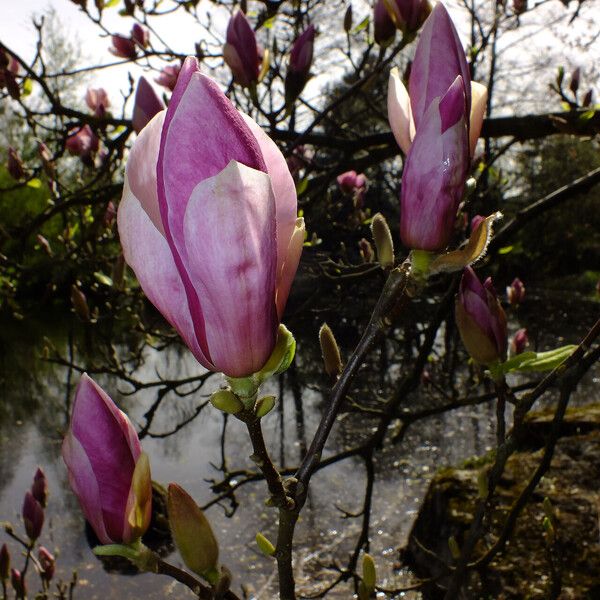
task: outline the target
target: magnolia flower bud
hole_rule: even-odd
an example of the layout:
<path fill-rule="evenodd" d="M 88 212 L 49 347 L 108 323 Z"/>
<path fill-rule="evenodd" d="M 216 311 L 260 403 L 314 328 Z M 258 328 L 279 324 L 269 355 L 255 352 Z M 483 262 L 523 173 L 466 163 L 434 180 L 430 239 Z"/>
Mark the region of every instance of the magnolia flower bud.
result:
<path fill-rule="evenodd" d="M 26 492 L 22 508 L 22 516 L 27 536 L 31 541 L 35 541 L 40 536 L 44 522 L 44 512 L 41 505 L 34 497 L 30 491 Z"/>
<path fill-rule="evenodd" d="M 353 22 L 353 16 L 352 5 L 350 4 L 347 8 L 344 16 L 343 27 L 345 32 L 348 33 L 351 31 Z"/>
<path fill-rule="evenodd" d="M 91 110 L 95 113 L 95 115 L 101 118 L 105 116 L 107 108 L 110 106 L 110 102 L 108 98 L 108 94 L 104 88 L 88 88 L 85 97 L 86 103 Z"/>
<path fill-rule="evenodd" d="M 393 267 L 394 263 L 394 248 L 391 233 L 385 217 L 379 213 L 378 213 L 372 218 L 371 229 L 377 252 L 377 259 L 382 268 L 386 268 Z"/>
<path fill-rule="evenodd" d="M 118 57 L 132 60 L 137 57 L 136 43 L 133 39 L 118 35 L 113 35 L 111 39 L 113 45 L 108 49 L 112 54 Z"/>
<path fill-rule="evenodd" d="M 40 575 L 44 581 L 49 582 L 53 579 L 55 572 L 55 557 L 43 546 L 39 547 L 38 555 L 39 563 L 43 570 Z"/>
<path fill-rule="evenodd" d="M 99 150 L 99 140 L 88 124 L 85 124 L 84 126 L 70 130 L 65 145 L 70 154 L 79 156 L 84 162 L 88 163 L 92 160 L 92 156 Z"/>
<path fill-rule="evenodd" d="M 11 571 L 11 582 L 12 586 L 15 591 L 17 598 L 25 598 L 27 594 L 27 588 L 25 580 L 21 573 L 18 569 L 12 568 Z"/>
<path fill-rule="evenodd" d="M 366 264 L 374 261 L 375 255 L 372 246 L 369 241 L 362 237 L 359 243 L 359 252 L 361 257 Z"/>
<path fill-rule="evenodd" d="M 143 76 L 139 79 L 136 91 L 132 119 L 132 124 L 135 131 L 139 134 L 144 127 L 150 122 L 155 115 L 164 109 L 163 103 L 147 80 Z"/>
<path fill-rule="evenodd" d="M 524 328 L 517 330 L 510 343 L 510 352 L 511 356 L 523 353 L 529 342 L 527 332 L 528 331 Z"/>
<path fill-rule="evenodd" d="M 84 321 L 90 321 L 90 313 L 89 308 L 85 294 L 74 284 L 71 287 L 71 292 L 70 296 L 71 302 L 76 314 Z"/>
<path fill-rule="evenodd" d="M 46 506 L 48 494 L 48 486 L 46 477 L 43 470 L 40 468 L 38 468 L 35 474 L 33 482 L 31 491 L 33 496 L 40 504 L 44 509 Z"/>
<path fill-rule="evenodd" d="M 5 582 L 8 580 L 10 572 L 10 554 L 7 545 L 4 543 L 0 549 L 0 581 Z"/>
<path fill-rule="evenodd" d="M 463 342 L 470 355 L 476 362 L 486 365 L 490 365 L 499 361 L 503 362 L 506 358 L 507 342 L 507 332 L 506 317 L 497 297 L 490 277 L 482 285 L 471 267 L 467 267 L 464 271 L 456 302 L 456 322 Z"/>
<path fill-rule="evenodd" d="M 149 43 L 149 33 L 148 29 L 144 27 L 137 23 L 135 23 L 132 28 L 131 33 L 131 38 L 136 44 L 142 48 L 146 48 Z"/>
<path fill-rule="evenodd" d="M 161 71 L 158 77 L 153 80 L 160 85 L 172 91 L 174 90 L 180 70 L 181 70 L 181 65 L 173 65 L 165 66 Z"/>
<path fill-rule="evenodd" d="M 9 146 L 8 151 L 7 169 L 12 178 L 16 180 L 23 179 L 25 172 L 23 163 L 16 149 Z"/>
<path fill-rule="evenodd" d="M 569 88 L 576 97 L 579 88 L 581 75 L 581 71 L 579 67 L 578 67 L 572 72 L 571 76 Z"/>
<path fill-rule="evenodd" d="M 178 550 L 186 566 L 192 571 L 208 579 L 217 570 L 219 549 L 211 527 L 203 512 L 187 492 L 177 484 L 171 483 L 168 488 L 168 515 L 171 532 Z"/>
<path fill-rule="evenodd" d="M 396 28 L 386 6 L 385 0 L 377 0 L 374 9 L 373 22 L 374 20 L 374 38 L 376 43 L 383 47 L 389 46 L 393 41 L 396 34 Z"/>
<path fill-rule="evenodd" d="M 258 82 L 261 66 L 260 54 L 255 35 L 244 13 L 240 10 L 229 20 L 226 36 L 226 42 L 223 49 L 223 58 L 231 70 L 234 80 L 243 87 L 247 87 Z"/>
<path fill-rule="evenodd" d="M 285 81 L 285 91 L 286 103 L 290 104 L 300 95 L 310 76 L 310 69 L 313 58 L 313 49 L 315 34 L 315 28 L 311 24 L 297 39 L 291 51 L 289 65 Z"/>
<path fill-rule="evenodd" d="M 324 365 L 326 374 L 333 379 L 337 379 L 342 370 L 342 363 L 339 348 L 333 332 L 327 324 L 324 322 L 319 331 L 319 338 Z"/>
<path fill-rule="evenodd" d="M 508 303 L 512 306 L 518 306 L 523 300 L 525 296 L 525 287 L 522 281 L 518 278 L 514 278 L 510 286 L 506 286 L 506 295 Z"/>

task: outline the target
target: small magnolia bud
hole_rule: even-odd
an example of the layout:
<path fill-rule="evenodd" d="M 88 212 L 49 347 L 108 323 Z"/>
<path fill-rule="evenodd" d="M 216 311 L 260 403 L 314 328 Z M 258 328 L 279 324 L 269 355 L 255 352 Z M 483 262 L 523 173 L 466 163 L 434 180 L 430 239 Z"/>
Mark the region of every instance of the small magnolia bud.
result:
<path fill-rule="evenodd" d="M 364 262 L 367 263 L 373 262 L 375 255 L 372 247 L 369 241 L 363 238 L 359 242 L 359 249 L 360 255 Z"/>
<path fill-rule="evenodd" d="M 42 507 L 38 501 L 34 497 L 31 492 L 28 491 L 25 496 L 22 508 L 22 515 L 26 533 L 29 539 L 33 541 L 39 537 L 41 533 L 44 521 L 44 512 Z"/>
<path fill-rule="evenodd" d="M 9 147 L 8 152 L 7 169 L 11 177 L 16 180 L 22 179 L 25 173 L 23 163 L 16 149 Z"/>
<path fill-rule="evenodd" d="M 581 71 L 579 67 L 572 72 L 569 88 L 574 93 L 572 94 L 576 95 L 579 88 Z"/>
<path fill-rule="evenodd" d="M 255 540 L 258 546 L 262 553 L 266 556 L 273 556 L 276 550 L 274 545 L 262 534 L 260 532 L 256 534 Z"/>
<path fill-rule="evenodd" d="M 43 570 L 40 575 L 45 581 L 50 582 L 54 576 L 55 570 L 55 558 L 45 547 L 41 546 L 39 549 L 38 554 L 39 562 Z"/>
<path fill-rule="evenodd" d="M 74 309 L 76 313 L 82 320 L 86 321 L 90 321 L 90 313 L 85 294 L 74 284 L 71 287 L 71 301 Z"/>
<path fill-rule="evenodd" d="M 211 404 L 216 408 L 228 414 L 235 414 L 243 410 L 244 406 L 242 402 L 235 393 L 229 390 L 219 390 L 211 395 L 210 400 Z"/>
<path fill-rule="evenodd" d="M 582 101 L 582 106 L 587 108 L 588 107 L 592 104 L 593 94 L 593 90 L 589 89 L 586 93 Z"/>
<path fill-rule="evenodd" d="M 135 23 L 132 28 L 131 33 L 131 39 L 141 47 L 146 48 L 149 43 L 149 31 L 144 27 L 137 23 Z"/>
<path fill-rule="evenodd" d="M 272 410 L 275 405 L 276 401 L 276 397 L 271 395 L 265 396 L 257 400 L 254 407 L 254 411 L 257 417 L 261 418 L 265 416 Z"/>
<path fill-rule="evenodd" d="M 25 580 L 18 569 L 13 568 L 11 571 L 11 581 L 13 588 L 16 592 L 17 598 L 22 598 L 26 597 L 27 591 Z"/>
<path fill-rule="evenodd" d="M 517 331 L 513 337 L 510 343 L 510 352 L 511 356 L 523 353 L 529 342 L 526 329 L 522 328 Z"/>
<path fill-rule="evenodd" d="M 374 560 L 370 554 L 364 554 L 362 568 L 363 573 L 362 577 L 364 584 L 368 591 L 372 592 L 375 588 L 376 580 L 376 569 L 375 565 Z"/>
<path fill-rule="evenodd" d="M 392 267 L 394 263 L 394 248 L 390 230 L 386 220 L 379 212 L 372 218 L 371 229 L 377 252 L 378 263 L 384 268 Z"/>
<path fill-rule="evenodd" d="M 0 550 L 0 581 L 4 582 L 8 580 L 10 572 L 10 554 L 6 544 L 3 544 Z"/>
<path fill-rule="evenodd" d="M 34 478 L 31 491 L 33 496 L 40 504 L 44 509 L 46 506 L 48 493 L 48 489 L 47 480 L 43 470 L 39 466 L 36 472 Z"/>
<path fill-rule="evenodd" d="M 171 532 L 176 545 L 186 566 L 195 573 L 206 578 L 217 579 L 214 575 L 218 562 L 219 548 L 211 527 L 202 511 L 188 493 L 176 484 L 171 483 L 168 488 L 168 515 Z"/>
<path fill-rule="evenodd" d="M 454 536 L 450 536 L 448 539 L 448 546 L 451 554 L 454 559 L 457 560 L 460 558 L 461 552 L 458 544 Z"/>
<path fill-rule="evenodd" d="M 352 28 L 353 20 L 353 16 L 352 5 L 349 5 L 346 11 L 344 17 L 343 26 L 345 33 L 349 33 Z"/>
<path fill-rule="evenodd" d="M 328 325 L 324 322 L 319 331 L 319 339 L 326 373 L 332 378 L 337 378 L 342 370 L 342 363 L 338 346 L 336 340 L 332 331 Z"/>
<path fill-rule="evenodd" d="M 511 285 L 506 287 L 506 295 L 508 303 L 512 306 L 516 306 L 520 304 L 523 300 L 525 296 L 525 287 L 522 281 L 517 277 L 512 281 Z"/>

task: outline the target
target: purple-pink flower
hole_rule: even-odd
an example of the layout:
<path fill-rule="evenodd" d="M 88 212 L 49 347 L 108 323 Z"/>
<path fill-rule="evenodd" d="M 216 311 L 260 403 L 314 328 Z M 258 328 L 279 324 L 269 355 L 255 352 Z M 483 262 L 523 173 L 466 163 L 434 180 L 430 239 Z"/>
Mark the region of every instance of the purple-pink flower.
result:
<path fill-rule="evenodd" d="M 88 88 L 85 98 L 87 106 L 99 117 L 104 117 L 110 104 L 107 92 L 104 88 Z"/>
<path fill-rule="evenodd" d="M 244 13 L 240 9 L 229 21 L 226 34 L 226 42 L 223 49 L 223 58 L 231 70 L 235 81 L 244 87 L 257 83 L 261 68 L 261 51 L 258 46 L 254 32 Z"/>
<path fill-rule="evenodd" d="M 467 267 L 463 273 L 456 302 L 456 321 L 463 342 L 469 354 L 476 362 L 487 365 L 506 360 L 507 344 L 507 327 L 506 318 L 489 276 L 482 285 L 471 267 Z"/>
<path fill-rule="evenodd" d="M 132 124 L 135 131 L 139 134 L 144 127 L 148 124 L 155 115 L 164 109 L 164 104 L 158 96 L 151 84 L 142 76 L 138 81 L 134 102 L 132 118 Z"/>
<path fill-rule="evenodd" d="M 517 277 L 515 277 L 512 282 L 511 285 L 506 287 L 506 295 L 508 303 L 512 306 L 518 306 L 523 300 L 525 296 L 525 287 L 522 281 Z"/>
<path fill-rule="evenodd" d="M 158 77 L 153 80 L 160 85 L 172 91 L 174 90 L 181 67 L 181 65 L 178 64 L 174 65 L 169 65 L 164 67 L 161 71 Z"/>
<path fill-rule="evenodd" d="M 297 219 L 297 203 L 295 187 L 283 156 L 275 144 L 252 119 L 236 110 L 214 81 L 201 73 L 196 59 L 189 57 L 184 64 L 167 110 L 160 113 L 146 126 L 136 140 L 127 163 L 125 187 L 118 213 L 118 225 L 125 258 L 134 271 L 148 298 L 177 330 L 199 362 L 207 368 L 234 377 L 243 377 L 259 371 L 267 361 L 274 347 L 278 327 L 302 250 L 304 232 L 303 223 Z"/>
<path fill-rule="evenodd" d="M 69 430 L 63 442 L 62 451 L 64 461 L 67 467 L 71 487 L 78 499 L 84 514 L 101 543 L 129 543 L 139 539 L 149 526 L 151 511 L 151 484 L 148 460 L 142 449 L 135 429 L 125 414 L 120 411 L 103 389 L 85 374 L 81 378 L 76 391 Z"/>

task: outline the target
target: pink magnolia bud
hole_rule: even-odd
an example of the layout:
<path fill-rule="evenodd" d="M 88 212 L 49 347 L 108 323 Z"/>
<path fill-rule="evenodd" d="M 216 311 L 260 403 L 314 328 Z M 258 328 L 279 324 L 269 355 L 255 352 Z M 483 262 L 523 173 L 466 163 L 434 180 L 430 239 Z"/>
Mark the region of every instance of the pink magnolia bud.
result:
<path fill-rule="evenodd" d="M 172 91 L 174 90 L 180 70 L 181 70 L 181 65 L 170 65 L 163 68 L 160 74 L 154 81 L 160 85 Z"/>
<path fill-rule="evenodd" d="M 361 257 L 365 263 L 373 262 L 375 258 L 375 254 L 372 246 L 370 242 L 363 237 L 359 242 L 359 252 Z"/>
<path fill-rule="evenodd" d="M 50 257 L 54 256 L 53 255 L 53 252 L 49 242 L 45 237 L 40 234 L 36 234 L 36 240 L 45 253 Z"/>
<path fill-rule="evenodd" d="M 91 160 L 93 154 L 97 152 L 99 148 L 99 140 L 88 124 L 83 125 L 85 126 L 69 130 L 69 136 L 66 141 L 65 145 L 70 154 L 79 156 L 81 158 L 85 161 Z"/>
<path fill-rule="evenodd" d="M 137 56 L 136 43 L 133 39 L 118 35 L 113 35 L 111 39 L 112 41 L 112 46 L 108 50 L 117 57 L 134 60 Z"/>
<path fill-rule="evenodd" d="M 136 139 L 128 159 L 123 197 L 118 210 L 118 227 L 124 255 L 149 299 L 177 330 L 199 362 L 207 368 L 234 377 L 244 377 L 261 370 L 275 348 L 277 332 L 303 246 L 304 224 L 298 218 L 295 186 L 283 156 L 275 144 L 251 118 L 238 112 L 214 81 L 201 73 L 195 58 L 187 57 L 167 110 L 157 114 Z"/>
<path fill-rule="evenodd" d="M 131 38 L 136 44 L 142 48 L 147 48 L 149 44 L 149 33 L 148 29 L 144 27 L 137 23 L 135 23 L 132 28 L 131 33 Z"/>
<path fill-rule="evenodd" d="M 43 167 L 46 174 L 51 180 L 55 174 L 55 167 L 52 158 L 52 154 L 49 149 L 44 142 L 39 141 L 38 144 L 38 154 L 42 162 Z"/>
<path fill-rule="evenodd" d="M 578 67 L 572 71 L 569 88 L 576 97 L 579 88 L 581 75 L 581 69 Z"/>
<path fill-rule="evenodd" d="M 431 8 L 427 0 L 384 0 L 384 4 L 391 20 L 395 27 L 406 33 L 414 33 L 419 29 L 431 11 Z"/>
<path fill-rule="evenodd" d="M 11 97 L 17 100 L 20 96 L 20 90 L 16 78 L 19 72 L 20 67 L 19 63 L 13 55 L 7 52 L 0 50 L 0 89 L 6 87 Z"/>
<path fill-rule="evenodd" d="M 261 62 L 259 50 L 254 32 L 244 13 L 240 10 L 229 20 L 226 36 L 226 42 L 223 49 L 223 57 L 232 72 L 235 82 L 242 86 L 247 87 L 257 82 L 259 77 Z"/>
<path fill-rule="evenodd" d="M 366 188 L 367 182 L 367 177 L 362 173 L 358 175 L 354 169 L 341 174 L 337 178 L 337 182 L 342 192 L 349 195 L 354 194 L 358 189 Z"/>
<path fill-rule="evenodd" d="M 0 549 L 0 581 L 5 582 L 8 580 L 10 572 L 10 554 L 7 545 L 4 543 Z"/>
<path fill-rule="evenodd" d="M 315 28 L 311 24 L 298 38 L 294 44 L 290 56 L 290 60 L 285 82 L 285 95 L 287 103 L 291 103 L 300 95 L 310 76 L 310 69 L 313 58 L 313 50 L 315 34 Z"/>
<path fill-rule="evenodd" d="M 70 299 L 75 312 L 82 320 L 86 322 L 90 320 L 90 313 L 89 308 L 85 294 L 74 284 L 71 287 Z"/>
<path fill-rule="evenodd" d="M 471 267 L 467 267 L 464 271 L 456 301 L 456 322 L 463 342 L 469 354 L 476 362 L 486 365 L 490 365 L 498 361 L 502 362 L 506 359 L 507 343 L 507 330 L 506 317 L 497 297 L 489 276 L 482 285 Z"/>
<path fill-rule="evenodd" d="M 373 19 L 374 23 L 374 38 L 376 43 L 383 47 L 389 46 L 393 41 L 396 34 L 396 27 L 387 9 L 385 0 L 377 0 L 374 9 Z"/>
<path fill-rule="evenodd" d="M 26 492 L 22 508 L 22 515 L 26 533 L 30 540 L 34 541 L 40 536 L 44 522 L 44 511 L 41 505 L 34 497 L 30 491 Z"/>
<path fill-rule="evenodd" d="M 513 8 L 515 15 L 519 15 L 527 11 L 528 6 L 527 4 L 528 0 L 513 0 Z"/>
<path fill-rule="evenodd" d="M 527 332 L 528 331 L 524 328 L 517 330 L 510 343 L 510 354 L 513 356 L 522 353 L 528 345 L 529 343 Z"/>
<path fill-rule="evenodd" d="M 11 571 L 11 582 L 12 586 L 15 591 L 17 598 L 25 598 L 27 594 L 27 589 L 25 580 L 21 573 L 18 569 L 12 568 Z"/>
<path fill-rule="evenodd" d="M 48 486 L 46 477 L 44 471 L 38 467 L 34 477 L 31 492 L 33 496 L 40 504 L 44 509 L 46 506 L 48 494 Z"/>
<path fill-rule="evenodd" d="M 105 227 L 110 228 L 113 224 L 116 218 L 117 210 L 113 202 L 109 201 L 106 207 L 105 213 L 104 214 L 103 223 Z"/>
<path fill-rule="evenodd" d="M 55 559 L 54 555 L 49 552 L 44 546 L 41 546 L 38 551 L 38 557 L 40 565 L 43 570 L 40 575 L 44 581 L 49 582 L 53 579 L 55 572 Z"/>
<path fill-rule="evenodd" d="M 139 80 L 135 95 L 132 119 L 132 124 L 135 131 L 139 134 L 144 127 L 149 123 L 156 114 L 163 110 L 164 106 L 154 89 L 146 79 L 142 76 Z"/>
<path fill-rule="evenodd" d="M 8 150 L 7 169 L 12 178 L 16 180 L 19 180 L 23 178 L 25 174 L 24 166 L 22 161 L 16 149 L 9 146 Z"/>
<path fill-rule="evenodd" d="M 63 442 L 62 453 L 68 472 L 70 484 L 88 521 L 102 544 L 119 543 L 127 544 L 139 539 L 147 529 L 150 524 L 152 491 L 148 458 L 143 452 L 135 429 L 125 414 L 121 412 L 107 394 L 85 373 L 80 380 L 75 396 L 69 430 Z"/>
<path fill-rule="evenodd" d="M 107 110 L 110 105 L 107 92 L 104 88 L 88 88 L 85 98 L 87 106 L 100 118 L 105 116 Z"/>
<path fill-rule="evenodd" d="M 506 287 L 506 295 L 508 303 L 512 306 L 518 306 L 523 300 L 525 296 L 525 287 L 523 283 L 519 278 L 515 278 L 511 284 L 511 285 Z"/>

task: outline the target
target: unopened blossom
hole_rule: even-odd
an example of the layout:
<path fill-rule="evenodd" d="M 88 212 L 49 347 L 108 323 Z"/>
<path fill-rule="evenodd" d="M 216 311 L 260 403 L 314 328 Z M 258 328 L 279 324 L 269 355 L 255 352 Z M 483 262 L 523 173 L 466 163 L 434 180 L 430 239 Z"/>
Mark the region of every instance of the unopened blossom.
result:
<path fill-rule="evenodd" d="M 495 292 L 490 276 L 482 284 L 471 267 L 467 267 L 464 271 L 457 297 L 455 311 L 456 321 L 462 341 L 471 357 L 477 362 L 485 365 L 489 365 L 506 360 L 507 345 L 507 328 L 506 317 Z"/>
<path fill-rule="evenodd" d="M 223 58 L 231 70 L 234 80 L 243 87 L 248 87 L 258 82 L 259 75 L 261 70 L 261 53 L 253 30 L 244 13 L 240 9 L 230 20 L 227 28 L 226 41 L 223 50 Z"/>
<path fill-rule="evenodd" d="M 132 28 L 131 34 L 131 38 L 136 44 L 142 48 L 148 47 L 149 43 L 149 32 L 147 28 L 137 23 L 135 23 Z"/>
<path fill-rule="evenodd" d="M 417 31 L 423 23 L 429 14 L 431 10 L 428 0 L 385 0 L 386 7 L 396 27 L 406 32 L 413 33 Z"/>
<path fill-rule="evenodd" d="M 93 154 L 97 152 L 99 148 L 99 140 L 89 125 L 85 124 L 84 126 L 72 129 L 69 132 L 65 145 L 70 154 L 78 156 L 84 160 L 84 162 L 89 162 Z"/>
<path fill-rule="evenodd" d="M 162 101 L 158 96 L 151 84 L 142 76 L 139 80 L 138 83 L 134 100 L 134 105 L 132 119 L 132 124 L 135 131 L 139 134 L 144 127 L 150 122 L 155 115 L 164 109 L 164 105 Z"/>
<path fill-rule="evenodd" d="M 396 34 L 396 27 L 386 6 L 385 0 L 377 0 L 374 6 L 373 18 L 374 28 L 374 36 L 375 42 L 381 46 L 385 47 L 391 44 Z"/>
<path fill-rule="evenodd" d="M 510 352 L 511 356 L 523 353 L 529 342 L 526 328 L 522 328 L 517 331 L 511 340 L 510 345 Z"/>
<path fill-rule="evenodd" d="M 181 69 L 181 65 L 177 64 L 178 65 L 169 65 L 164 67 L 161 71 L 158 77 L 154 79 L 155 82 L 171 91 L 173 91 L 175 87 L 179 73 Z"/>
<path fill-rule="evenodd" d="M 294 44 L 290 55 L 290 59 L 285 81 L 285 92 L 286 102 L 290 103 L 297 98 L 304 88 L 310 76 L 310 70 L 313 58 L 313 50 L 315 34 L 315 28 L 311 24 L 298 38 Z"/>
<path fill-rule="evenodd" d="M 49 550 L 43 546 L 40 546 L 38 553 L 38 557 L 39 563 L 42 569 L 40 575 L 45 582 L 49 582 L 53 579 L 55 572 L 55 558 L 53 554 Z"/>
<path fill-rule="evenodd" d="M 509 287 L 508 285 L 506 288 L 506 296 L 508 303 L 512 306 L 518 306 L 523 300 L 525 296 L 525 287 L 522 281 L 517 277 L 515 277 Z"/>
<path fill-rule="evenodd" d="M 71 488 L 77 497 L 84 514 L 102 544 L 119 543 L 131 543 L 140 538 L 149 526 L 151 514 L 151 483 L 148 459 L 143 452 L 135 429 L 125 414 L 120 411 L 104 390 L 84 373 L 76 390 L 69 429 L 62 446 L 63 459 L 67 467 Z"/>
<path fill-rule="evenodd" d="M 189 56 L 184 63 L 168 109 L 157 114 L 136 139 L 128 160 L 123 197 L 118 209 L 118 226 L 125 259 L 135 272 L 146 295 L 180 334 L 199 362 L 207 368 L 234 377 L 243 377 L 259 371 L 265 364 L 274 349 L 278 327 L 302 250 L 304 231 L 302 220 L 297 221 L 297 204 L 295 186 L 283 156 L 275 144 L 250 117 L 238 112 L 213 80 L 201 73 L 196 59 Z"/>
<path fill-rule="evenodd" d="M 38 502 L 30 491 L 27 491 L 23 502 L 22 511 L 22 516 L 25 528 L 28 537 L 32 542 L 40 536 L 44 522 L 44 511 L 42 505 Z"/>
<path fill-rule="evenodd" d="M 48 491 L 48 486 L 47 479 L 43 470 L 38 467 L 34 476 L 31 492 L 33 496 L 40 504 L 44 509 L 47 503 Z"/>
<path fill-rule="evenodd" d="M 118 57 L 128 59 L 135 59 L 137 56 L 136 43 L 133 39 L 119 35 L 114 35 L 111 37 L 112 45 L 109 50 L 112 54 Z"/>
<path fill-rule="evenodd" d="M 11 177 L 16 180 L 19 180 L 23 178 L 25 174 L 25 171 L 23 163 L 16 149 L 9 145 L 8 152 L 7 165 L 7 169 Z"/>
<path fill-rule="evenodd" d="M 88 88 L 85 98 L 86 103 L 96 116 L 100 117 L 104 117 L 110 105 L 110 103 L 107 92 L 104 88 Z"/>

